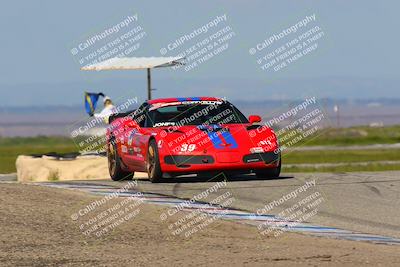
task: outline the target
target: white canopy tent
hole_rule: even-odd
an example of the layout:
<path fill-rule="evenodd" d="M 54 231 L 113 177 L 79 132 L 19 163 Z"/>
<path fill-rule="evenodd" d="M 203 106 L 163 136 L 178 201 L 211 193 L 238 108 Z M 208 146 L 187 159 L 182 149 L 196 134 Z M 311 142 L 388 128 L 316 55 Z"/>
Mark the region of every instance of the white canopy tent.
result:
<path fill-rule="evenodd" d="M 97 63 L 85 66 L 80 69 L 83 70 L 91 71 L 114 70 L 132 70 L 147 69 L 148 95 L 148 99 L 151 100 L 151 90 L 152 92 L 151 83 L 151 75 L 150 68 L 168 67 L 185 64 L 180 61 L 184 58 L 180 57 L 127 57 L 121 58 L 117 57 L 115 58 L 111 58 L 107 60 Z"/>

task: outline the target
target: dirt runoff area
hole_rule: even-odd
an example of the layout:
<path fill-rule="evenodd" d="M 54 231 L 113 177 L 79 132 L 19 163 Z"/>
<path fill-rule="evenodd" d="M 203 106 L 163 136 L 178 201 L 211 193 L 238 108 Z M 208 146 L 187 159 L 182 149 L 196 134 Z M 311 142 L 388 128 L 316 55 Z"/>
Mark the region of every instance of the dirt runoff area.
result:
<path fill-rule="evenodd" d="M 0 183 L 0 266 L 172 266 L 218 266 L 223 264 L 227 266 L 286 266 L 295 264 L 301 266 L 363 266 L 367 265 L 400 266 L 400 246 L 379 245 L 360 242 L 337 240 L 290 233 L 286 233 L 276 238 L 261 236 L 255 227 L 228 221 L 217 220 L 201 230 L 187 237 L 172 234 L 168 224 L 173 222 L 171 217 L 164 221 L 160 221 L 160 214 L 166 211 L 167 207 L 141 203 L 140 214 L 99 237 L 93 235 L 84 235 L 78 222 L 71 219 L 71 215 L 102 197 L 89 195 L 82 192 L 14 183 Z M 111 207 L 122 198 L 109 200 L 106 204 Z"/>

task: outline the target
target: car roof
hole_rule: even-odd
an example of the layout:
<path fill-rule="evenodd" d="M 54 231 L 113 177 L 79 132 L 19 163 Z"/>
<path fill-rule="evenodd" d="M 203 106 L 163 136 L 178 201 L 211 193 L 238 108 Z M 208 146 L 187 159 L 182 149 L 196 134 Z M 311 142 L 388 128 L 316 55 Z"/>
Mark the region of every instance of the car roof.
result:
<path fill-rule="evenodd" d="M 176 98 L 161 98 L 157 99 L 147 100 L 147 103 L 151 104 L 162 103 L 178 102 L 191 101 L 222 101 L 222 99 L 221 98 L 213 97 L 178 97 Z"/>

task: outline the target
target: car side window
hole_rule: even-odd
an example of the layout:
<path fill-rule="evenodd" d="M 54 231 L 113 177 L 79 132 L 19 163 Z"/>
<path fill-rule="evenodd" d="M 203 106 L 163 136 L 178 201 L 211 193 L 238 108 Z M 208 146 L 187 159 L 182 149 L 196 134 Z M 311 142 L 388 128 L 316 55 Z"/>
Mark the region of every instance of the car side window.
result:
<path fill-rule="evenodd" d="M 136 111 L 133 118 L 140 127 L 144 127 L 145 125 L 147 110 L 148 103 L 143 103 Z"/>
<path fill-rule="evenodd" d="M 145 122 L 144 127 L 149 127 L 147 128 L 153 127 L 153 121 L 155 121 L 151 118 L 150 113 L 149 111 L 146 111 Z"/>

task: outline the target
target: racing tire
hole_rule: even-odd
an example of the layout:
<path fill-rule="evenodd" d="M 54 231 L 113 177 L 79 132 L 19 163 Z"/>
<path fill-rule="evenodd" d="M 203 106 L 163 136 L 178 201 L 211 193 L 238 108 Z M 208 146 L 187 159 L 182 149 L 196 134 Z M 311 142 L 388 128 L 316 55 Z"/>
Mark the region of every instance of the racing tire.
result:
<path fill-rule="evenodd" d="M 119 157 L 115 142 L 111 141 L 107 146 L 107 151 L 108 167 L 110 176 L 113 181 L 133 180 L 134 172 L 127 172 L 122 169 L 122 162 L 120 157 Z"/>
<path fill-rule="evenodd" d="M 258 178 L 266 178 L 270 179 L 279 178 L 279 177 L 281 170 L 281 158 L 279 158 L 279 164 L 277 167 L 273 168 L 267 168 L 255 171 L 257 179 Z"/>
<path fill-rule="evenodd" d="M 163 176 L 159 159 L 158 148 L 156 141 L 153 138 L 149 143 L 147 156 L 146 167 L 148 175 L 149 180 L 153 183 L 156 183 L 161 181 Z"/>

